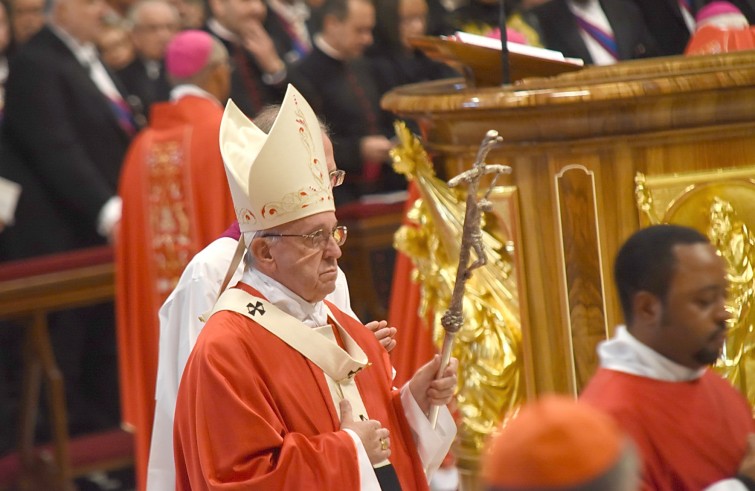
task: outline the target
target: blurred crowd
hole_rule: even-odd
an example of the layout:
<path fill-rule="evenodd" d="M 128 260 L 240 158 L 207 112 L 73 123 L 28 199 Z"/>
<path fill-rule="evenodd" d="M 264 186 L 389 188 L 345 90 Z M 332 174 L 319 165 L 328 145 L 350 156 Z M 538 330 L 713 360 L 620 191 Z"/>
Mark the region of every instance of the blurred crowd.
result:
<path fill-rule="evenodd" d="M 308 99 L 316 102 L 316 109 L 333 132 L 338 163 L 349 172 L 346 184 L 339 189 L 338 203 L 345 203 L 366 194 L 403 188 L 386 164 L 393 144 L 392 116 L 379 109 L 380 97 L 395 86 L 458 75 L 452 68 L 429 59 L 409 42 L 414 35 L 448 35 L 458 31 L 497 36 L 501 10 L 499 0 L 372 0 L 368 1 L 282 0 L 115 0 L 102 0 L 86 6 L 83 2 L 52 0 L 1 0 L 0 9 L 0 121 L 11 113 L 3 128 L 5 164 L 0 165 L 0 177 L 13 181 L 15 162 L 40 175 L 31 149 L 39 144 L 38 122 L 21 114 L 19 123 L 12 108 L 28 114 L 26 103 L 42 106 L 44 102 L 24 80 L 44 77 L 46 68 L 19 61 L 18 77 L 11 73 L 14 57 L 37 62 L 29 42 L 38 32 L 67 33 L 82 50 L 76 54 L 82 64 L 91 55 L 99 75 L 92 77 L 109 100 L 120 107 L 119 116 L 128 127 L 126 137 L 108 165 L 117 173 L 128 140 L 148 122 L 150 106 L 169 99 L 171 85 L 164 68 L 165 49 L 172 36 L 184 29 L 206 29 L 224 43 L 230 55 L 230 96 L 251 118 L 266 105 L 279 102 L 288 83 L 294 83 Z M 708 0 L 503 0 L 510 39 L 563 52 L 565 56 L 581 58 L 588 64 L 608 64 L 627 59 L 683 54 L 698 26 L 711 23 L 711 11 L 717 20 L 735 18 L 738 26 L 755 20 L 755 7 L 751 0 L 712 1 Z M 0 249 L 0 259 L 13 259 L 51 251 L 12 245 Z M 99 239 L 106 239 L 118 220 L 117 207 L 112 205 L 101 217 Z M 32 176 L 54 202 L 74 190 L 51 190 L 45 176 Z M 0 228 L 15 222 L 15 214 L 0 210 Z M 332 61 L 344 71 L 333 73 L 327 63 Z M 712 4 L 717 5 L 702 18 L 698 17 Z M 76 28 L 86 20 L 92 28 Z M 62 133 L 62 124 L 51 131 Z M 74 114 L 58 114 L 67 120 Z M 15 79 L 21 81 L 7 92 Z"/>

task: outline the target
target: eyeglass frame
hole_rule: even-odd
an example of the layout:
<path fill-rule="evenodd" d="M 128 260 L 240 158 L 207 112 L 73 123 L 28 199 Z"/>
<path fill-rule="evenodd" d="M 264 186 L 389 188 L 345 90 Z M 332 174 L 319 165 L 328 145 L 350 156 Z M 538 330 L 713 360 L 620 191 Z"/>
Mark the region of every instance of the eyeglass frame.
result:
<path fill-rule="evenodd" d="M 325 249 L 331 237 L 339 247 L 344 244 L 348 235 L 348 228 L 343 225 L 336 225 L 331 231 L 329 235 L 326 235 L 324 229 L 321 228 L 308 234 L 289 234 L 267 233 L 259 236 L 263 238 L 271 237 L 273 238 L 280 237 L 300 237 L 309 239 L 311 243 L 310 245 L 312 249 Z M 340 231 L 343 234 L 340 240 L 336 238 L 335 234 Z M 318 246 L 316 242 L 320 236 L 325 240 Z"/>

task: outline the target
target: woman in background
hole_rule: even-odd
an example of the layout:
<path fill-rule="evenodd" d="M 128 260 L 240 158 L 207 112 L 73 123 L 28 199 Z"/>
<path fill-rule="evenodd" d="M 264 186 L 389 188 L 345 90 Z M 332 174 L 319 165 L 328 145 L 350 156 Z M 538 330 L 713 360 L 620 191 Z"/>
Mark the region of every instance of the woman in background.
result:
<path fill-rule="evenodd" d="M 368 50 L 366 55 L 373 65 L 376 83 L 381 95 L 398 86 L 413 83 L 444 78 L 460 76 L 455 70 L 444 64 L 432 60 L 411 45 L 409 39 L 414 36 L 426 35 L 428 7 L 426 0 L 376 0 L 376 23 L 373 31 L 374 43 Z M 393 118 L 385 118 L 387 122 Z"/>

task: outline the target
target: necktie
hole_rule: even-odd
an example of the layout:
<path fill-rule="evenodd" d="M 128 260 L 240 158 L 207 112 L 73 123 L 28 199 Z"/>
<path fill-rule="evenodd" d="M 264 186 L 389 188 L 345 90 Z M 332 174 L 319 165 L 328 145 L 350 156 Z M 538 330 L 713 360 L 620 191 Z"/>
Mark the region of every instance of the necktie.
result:
<path fill-rule="evenodd" d="M 108 98 L 112 110 L 115 115 L 119 125 L 129 136 L 133 136 L 136 132 L 136 126 L 131 108 L 123 98 L 117 97 L 119 98 Z"/>
<path fill-rule="evenodd" d="M 131 108 L 121 95 L 108 73 L 95 54 L 90 54 L 81 62 L 87 70 L 91 79 L 106 99 L 119 125 L 127 135 L 132 136 L 136 133 L 137 128 Z"/>
<path fill-rule="evenodd" d="M 615 59 L 619 59 L 617 43 L 612 33 L 608 32 L 578 15 L 575 16 L 578 26 L 592 38 Z"/>
<path fill-rule="evenodd" d="M 302 28 L 298 29 L 294 22 L 287 19 L 283 16 L 276 12 L 274 13 L 279 20 L 281 25 L 292 42 L 293 51 L 297 54 L 299 58 L 303 57 L 311 51 L 311 44 L 306 35 L 307 35 L 306 31 Z"/>

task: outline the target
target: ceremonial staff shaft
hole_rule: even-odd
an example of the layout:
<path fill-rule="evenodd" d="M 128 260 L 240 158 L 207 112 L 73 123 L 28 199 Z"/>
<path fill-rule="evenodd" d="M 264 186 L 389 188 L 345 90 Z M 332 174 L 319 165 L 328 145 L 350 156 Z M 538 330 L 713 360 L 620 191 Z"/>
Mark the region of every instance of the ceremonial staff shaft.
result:
<path fill-rule="evenodd" d="M 483 245 L 481 226 L 481 213 L 490 209 L 490 203 L 487 198 L 499 174 L 511 172 L 511 168 L 503 165 L 486 165 L 485 160 L 493 146 L 503 140 L 495 130 L 489 130 L 482 141 L 472 168 L 447 181 L 450 188 L 467 182 L 467 192 L 466 205 L 456 278 L 448 308 L 440 320 L 445 332 L 441 356 L 441 365 L 435 378 L 439 378 L 448 366 L 455 336 L 463 324 L 463 301 L 465 284 L 471 275 L 472 270 L 484 265 L 487 261 Z M 478 198 L 479 181 L 485 174 L 495 174 L 487 191 L 482 198 Z M 432 406 L 430 416 L 431 425 L 435 428 L 440 406 Z M 469 264 L 472 248 L 478 257 L 473 263 Z"/>

